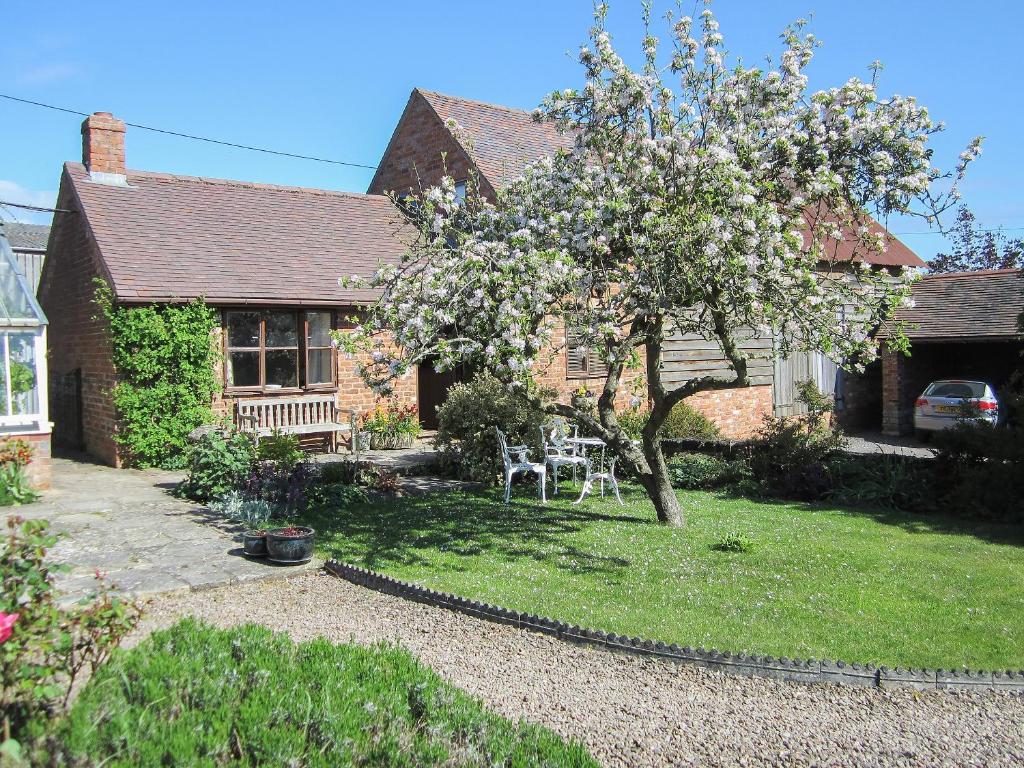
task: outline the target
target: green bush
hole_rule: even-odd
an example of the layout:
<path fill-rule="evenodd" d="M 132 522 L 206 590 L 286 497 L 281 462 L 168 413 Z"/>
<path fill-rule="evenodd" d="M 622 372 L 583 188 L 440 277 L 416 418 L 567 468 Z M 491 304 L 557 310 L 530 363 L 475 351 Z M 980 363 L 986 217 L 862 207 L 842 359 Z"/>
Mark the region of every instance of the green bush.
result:
<path fill-rule="evenodd" d="M 837 454 L 828 464 L 833 487 L 829 498 L 839 503 L 854 506 L 907 511 L 933 511 L 937 508 L 936 487 L 937 479 L 934 462 L 927 459 L 918 459 L 886 454 L 858 455 Z"/>
<path fill-rule="evenodd" d="M 934 434 L 933 443 L 936 453 L 936 474 L 940 503 L 949 513 L 961 516 L 1019 521 L 1024 520 L 1024 427 L 995 427 L 983 422 L 968 422 Z"/>
<path fill-rule="evenodd" d="M 436 442 L 437 447 L 450 455 L 459 455 L 459 474 L 463 479 L 494 483 L 502 470 L 501 460 L 494 428 L 497 427 L 506 434 L 510 444 L 524 444 L 537 448 L 540 438 L 540 428 L 546 419 L 544 414 L 490 375 L 482 374 L 468 382 L 457 384 L 450 389 L 446 401 L 438 410 L 439 427 Z"/>
<path fill-rule="evenodd" d="M 636 440 L 641 438 L 642 431 L 649 419 L 649 412 L 636 409 L 629 409 L 617 415 L 618 422 L 623 431 L 632 439 Z"/>
<path fill-rule="evenodd" d="M 102 580 L 98 592 L 92 599 L 71 607 L 59 606 L 53 580 L 57 567 L 51 566 L 46 553 L 57 540 L 44 520 L 26 521 L 12 515 L 7 518 L 7 533 L 0 545 L 0 712 L 4 732 L 30 748 L 45 737 L 52 719 L 65 704 L 75 682 L 85 670 L 95 671 L 138 621 L 140 610 L 136 603 L 113 595 Z M 18 744 L 9 744 L 3 749 L 8 752 L 20 752 Z"/>
<path fill-rule="evenodd" d="M 760 493 L 771 497 L 801 500 L 817 500 L 823 498 L 833 490 L 831 464 L 845 445 L 843 434 L 828 423 L 828 414 L 832 407 L 832 399 L 821 394 L 813 382 L 805 381 L 799 384 L 798 400 L 807 406 L 807 413 L 799 416 L 779 418 L 768 416 L 750 450 L 747 462 Z"/>
<path fill-rule="evenodd" d="M 318 483 L 311 488 L 308 493 L 308 506 L 315 508 L 341 510 L 357 504 L 366 503 L 368 499 L 367 492 L 361 486 L 345 483 Z"/>
<path fill-rule="evenodd" d="M 177 469 L 187 466 L 188 434 L 199 426 L 213 420 L 211 402 L 216 382 L 214 368 L 217 358 L 212 342 L 212 334 L 217 325 L 215 312 L 199 299 L 184 304 L 131 307 L 115 305 L 111 289 L 99 279 L 94 300 L 108 324 L 117 381 L 112 393 L 118 417 L 118 427 L 114 436 L 128 465 Z"/>
<path fill-rule="evenodd" d="M 663 438 L 682 438 L 715 439 L 722 437 L 718 427 L 705 416 L 683 400 L 675 405 L 662 426 L 659 434 Z"/>
<path fill-rule="evenodd" d="M 351 485 L 362 484 L 361 477 L 365 470 L 365 466 L 350 459 L 320 464 L 315 482 L 328 485 L 335 484 L 347 484 Z"/>
<path fill-rule="evenodd" d="M 272 461 L 281 472 L 290 472 L 306 457 L 301 448 L 300 440 L 298 435 L 275 432 L 260 439 L 257 448 L 257 458 L 261 461 Z"/>
<path fill-rule="evenodd" d="M 673 457 L 669 464 L 669 472 L 673 487 L 688 490 L 709 490 L 728 487 L 739 487 L 750 475 L 743 462 L 726 460 L 719 457 L 702 454 L 684 453 Z"/>
<path fill-rule="evenodd" d="M 188 618 L 168 630 L 155 632 L 136 649 L 120 653 L 94 676 L 78 697 L 61 733 L 67 761 L 144 768 L 169 765 L 364 766 L 597 766 L 582 746 L 564 742 L 549 730 L 522 722 L 514 724 L 484 708 L 477 700 L 448 684 L 405 651 L 393 646 L 334 645 L 322 638 L 299 644 L 260 625 L 221 631 Z"/>
<path fill-rule="evenodd" d="M 31 488 L 24 467 L 16 462 L 10 462 L 0 465 L 0 506 L 7 506 L 18 505 L 32 502 L 38 499 L 39 494 Z"/>
<path fill-rule="evenodd" d="M 192 448 L 189 475 L 178 488 L 178 494 L 197 501 L 206 502 L 218 498 L 239 487 L 249 473 L 255 459 L 255 449 L 252 438 L 243 433 L 233 432 L 227 438 L 217 433 L 209 433 L 202 436 Z"/>

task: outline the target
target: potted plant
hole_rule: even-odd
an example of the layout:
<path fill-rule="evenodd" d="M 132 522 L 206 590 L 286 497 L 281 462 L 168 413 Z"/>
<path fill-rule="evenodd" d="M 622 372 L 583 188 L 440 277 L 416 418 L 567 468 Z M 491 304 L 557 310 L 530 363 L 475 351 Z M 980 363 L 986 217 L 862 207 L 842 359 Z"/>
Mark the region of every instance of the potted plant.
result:
<path fill-rule="evenodd" d="M 244 531 L 242 535 L 243 541 L 243 550 L 245 555 L 252 557 L 267 557 L 267 531 L 263 528 L 254 528 L 249 530 Z"/>
<path fill-rule="evenodd" d="M 266 546 L 269 559 L 273 562 L 284 564 L 300 564 L 308 562 L 311 558 L 313 553 L 315 532 L 313 528 L 305 526 L 291 526 L 283 528 L 272 529 L 266 532 Z"/>
<path fill-rule="evenodd" d="M 386 406 L 379 405 L 363 417 L 363 429 L 370 434 L 370 448 L 376 450 L 387 450 L 411 447 L 421 430 L 417 406 L 413 404 L 405 406 L 392 402 Z"/>

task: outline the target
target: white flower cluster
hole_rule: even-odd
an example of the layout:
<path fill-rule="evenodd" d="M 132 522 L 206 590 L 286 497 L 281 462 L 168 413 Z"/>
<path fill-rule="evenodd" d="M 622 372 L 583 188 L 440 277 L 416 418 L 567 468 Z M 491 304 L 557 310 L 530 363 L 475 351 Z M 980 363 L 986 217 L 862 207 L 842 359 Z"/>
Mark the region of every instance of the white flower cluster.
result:
<path fill-rule="evenodd" d="M 400 265 L 380 270 L 372 283 L 383 295 L 360 332 L 367 340 L 386 329 L 394 344 L 380 342 L 364 374 L 379 387 L 429 355 L 441 369 L 469 360 L 513 381 L 528 382 L 542 348 L 559 342 L 552 333 L 560 321 L 573 328 L 582 344 L 602 350 L 614 370 L 631 359 L 640 345 L 659 345 L 672 329 L 703 334 L 730 350 L 740 329 L 772 329 L 783 351 L 792 346 L 818 349 L 837 359 L 868 361 L 875 353 L 871 330 L 908 298 L 910 275 L 896 276 L 869 268 L 863 260 L 886 249 L 886 234 L 868 218 L 919 212 L 930 221 L 956 197 L 955 185 L 981 147 L 977 140 L 964 152 L 955 171 L 944 175 L 930 165 L 929 136 L 941 129 L 912 97 L 878 98 L 875 83 L 852 79 L 840 87 L 808 95 L 806 71 L 817 42 L 797 24 L 787 29 L 778 68 L 727 67 L 722 35 L 709 8 L 696 23 L 688 17 L 672 19 L 667 67 L 660 62 L 658 40 L 649 33 L 644 40 L 645 68 L 635 72 L 616 52 L 604 25 L 605 7 L 598 6 L 596 25 L 578 57 L 586 72 L 584 87 L 553 92 L 534 115 L 575 136 L 575 147 L 533 164 L 489 202 L 471 189 L 462 202 L 450 177 L 405 205 L 421 236 Z M 952 187 L 938 195 L 938 181 L 951 178 Z"/>

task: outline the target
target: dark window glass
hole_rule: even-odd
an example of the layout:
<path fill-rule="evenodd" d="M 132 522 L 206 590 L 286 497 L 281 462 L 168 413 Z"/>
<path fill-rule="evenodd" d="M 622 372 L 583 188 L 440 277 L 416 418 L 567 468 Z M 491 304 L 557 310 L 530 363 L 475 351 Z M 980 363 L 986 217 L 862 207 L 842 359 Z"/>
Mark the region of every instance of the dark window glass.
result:
<path fill-rule="evenodd" d="M 228 347 L 258 348 L 260 344 L 260 314 L 256 312 L 229 312 L 227 316 L 228 320 Z"/>
<path fill-rule="evenodd" d="M 259 351 L 231 351 L 228 356 L 227 379 L 228 386 L 241 387 L 254 387 L 260 385 L 260 355 Z"/>
<path fill-rule="evenodd" d="M 266 347 L 298 347 L 297 317 L 294 313 L 278 312 L 271 312 L 266 314 Z"/>
<path fill-rule="evenodd" d="M 266 385 L 285 388 L 298 386 L 298 350 L 268 349 L 266 353 Z"/>

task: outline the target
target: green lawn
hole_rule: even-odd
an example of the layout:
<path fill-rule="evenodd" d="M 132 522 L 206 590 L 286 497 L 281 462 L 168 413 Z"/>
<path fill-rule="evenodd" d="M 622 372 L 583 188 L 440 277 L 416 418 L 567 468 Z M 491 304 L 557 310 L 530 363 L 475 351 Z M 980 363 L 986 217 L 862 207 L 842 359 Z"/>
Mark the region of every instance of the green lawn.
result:
<path fill-rule="evenodd" d="M 484 709 L 478 701 L 446 683 L 404 651 L 390 646 L 333 645 L 324 639 L 296 645 L 285 636 L 254 625 L 222 631 L 189 619 L 150 637 L 136 649 L 119 653 L 89 681 L 55 735 L 69 764 L 116 766 L 341 766 L 593 766 L 597 765 L 581 745 L 565 743 L 549 729 L 523 723 L 515 724 Z"/>
<path fill-rule="evenodd" d="M 624 487 L 625 508 L 610 499 L 590 498 L 578 508 L 568 503 L 571 487 L 556 501 L 541 505 L 521 486 L 507 507 L 496 491 L 411 498 L 307 515 L 307 520 L 319 530 L 318 546 L 322 554 L 444 591 L 611 632 L 740 652 L 931 667 L 1024 668 L 1024 544 L 1019 531 L 994 525 L 962 530 L 949 520 L 791 503 L 766 503 L 699 492 L 679 492 L 689 520 L 685 530 L 656 525 L 652 507 L 638 488 Z M 743 553 L 718 552 L 711 547 L 729 533 L 751 539 L 754 550 Z"/>

